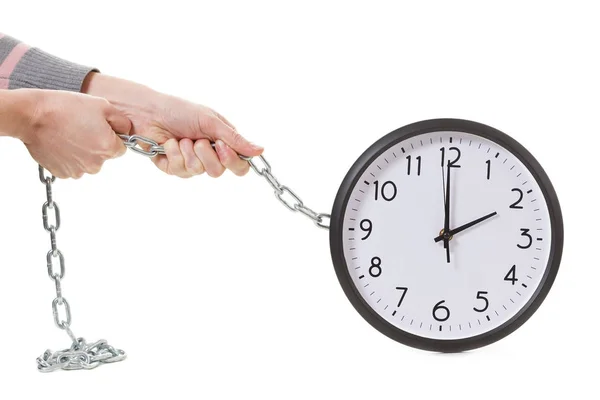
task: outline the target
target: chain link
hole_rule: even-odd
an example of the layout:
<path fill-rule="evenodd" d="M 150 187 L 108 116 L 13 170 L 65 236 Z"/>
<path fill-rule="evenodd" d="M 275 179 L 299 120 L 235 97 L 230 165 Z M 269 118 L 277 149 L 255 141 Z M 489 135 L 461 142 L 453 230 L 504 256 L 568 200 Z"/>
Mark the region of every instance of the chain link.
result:
<path fill-rule="evenodd" d="M 316 212 L 304 204 L 302 200 L 293 190 L 286 186 L 281 184 L 271 172 L 271 166 L 262 154 L 258 158 L 263 166 L 258 165 L 253 157 L 239 156 L 248 162 L 253 171 L 266 180 L 274 190 L 274 194 L 277 198 L 285 207 L 294 212 L 299 212 L 313 221 L 319 228 L 329 229 L 330 214 Z"/>
<path fill-rule="evenodd" d="M 165 154 L 164 147 L 159 145 L 156 141 L 139 135 L 127 135 L 119 134 L 118 136 L 124 141 L 124 145 L 128 148 L 137 153 L 151 158 L 157 155 L 161 154 Z M 141 143 L 148 145 L 149 149 L 147 150 L 140 146 L 140 142 Z"/>
<path fill-rule="evenodd" d="M 44 168 L 39 166 L 39 179 L 46 187 L 47 199 L 42 208 L 43 224 L 45 230 L 50 233 L 51 248 L 46 255 L 48 275 L 55 285 L 56 296 L 52 303 L 52 311 L 55 324 L 58 328 L 65 331 L 73 342 L 71 348 L 52 353 L 49 349 L 37 359 L 38 370 L 42 372 L 49 372 L 59 369 L 67 370 L 84 369 L 92 369 L 103 363 L 108 363 L 120 361 L 126 358 L 126 352 L 110 347 L 104 340 L 88 345 L 83 338 L 76 338 L 70 328 L 72 318 L 70 306 L 67 300 L 63 295 L 62 283 L 65 273 L 65 261 L 62 253 L 57 246 L 56 234 L 60 227 L 60 213 L 58 205 L 52 198 L 52 185 L 55 180 L 55 176 L 46 176 Z M 53 211 L 55 221 L 50 221 L 49 209 Z M 58 262 L 58 272 L 54 269 Z"/>
<path fill-rule="evenodd" d="M 322 213 L 318 213 L 306 206 L 298 195 L 288 187 L 279 183 L 275 176 L 272 174 L 270 165 L 262 155 L 257 157 L 263 165 L 261 166 L 257 165 L 255 158 L 239 155 L 240 158 L 248 162 L 253 171 L 266 179 L 273 189 L 276 197 L 285 207 L 294 212 L 299 212 L 313 221 L 317 226 L 325 229 L 329 229 L 330 214 Z M 123 140 L 126 147 L 138 153 L 151 158 L 157 155 L 165 153 L 164 147 L 160 145 L 154 140 L 137 135 L 132 136 L 119 134 L 119 137 Z M 148 150 L 141 147 L 140 143 L 150 146 Z M 212 143 L 213 148 L 215 143 Z"/>

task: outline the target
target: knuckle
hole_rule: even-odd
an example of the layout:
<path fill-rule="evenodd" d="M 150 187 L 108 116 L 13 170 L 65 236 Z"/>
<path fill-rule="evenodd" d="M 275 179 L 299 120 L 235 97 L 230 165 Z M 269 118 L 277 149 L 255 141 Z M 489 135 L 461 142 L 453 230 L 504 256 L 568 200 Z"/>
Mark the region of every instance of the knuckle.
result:
<path fill-rule="evenodd" d="M 247 165 L 240 169 L 233 172 L 238 176 L 245 176 L 249 171 L 249 166 Z"/>
<path fill-rule="evenodd" d="M 206 139 L 200 139 L 202 140 L 197 140 L 194 144 L 194 149 L 196 153 L 202 152 L 206 150 L 210 147 L 210 142 Z"/>
<path fill-rule="evenodd" d="M 222 166 L 217 166 L 210 168 L 210 170 L 207 170 L 207 172 L 210 177 L 217 178 L 223 175 L 225 168 Z"/>
<path fill-rule="evenodd" d="M 89 174 L 95 174 L 99 173 L 102 167 L 102 164 L 100 163 L 95 163 L 91 165 L 90 165 L 87 167 L 85 172 Z"/>
<path fill-rule="evenodd" d="M 123 156 L 126 152 L 127 150 L 125 146 L 119 146 L 119 149 L 118 149 L 116 154 L 118 157 Z"/>
<path fill-rule="evenodd" d="M 191 172 L 196 175 L 202 174 L 204 171 L 204 169 L 201 163 L 197 162 L 191 166 L 187 169 Z"/>

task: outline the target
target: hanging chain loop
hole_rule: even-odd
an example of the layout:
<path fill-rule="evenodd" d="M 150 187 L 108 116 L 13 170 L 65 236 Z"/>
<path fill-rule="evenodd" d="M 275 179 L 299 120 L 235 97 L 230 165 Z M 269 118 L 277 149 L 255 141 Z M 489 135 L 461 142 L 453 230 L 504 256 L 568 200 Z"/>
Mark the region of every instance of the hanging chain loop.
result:
<path fill-rule="evenodd" d="M 43 223 L 44 229 L 50 233 L 51 248 L 46 255 L 48 275 L 55 282 L 56 296 L 52 303 L 52 311 L 55 324 L 58 328 L 65 331 L 72 340 L 71 348 L 56 352 L 47 351 L 37 359 L 38 370 L 42 372 L 49 372 L 60 369 L 66 370 L 85 369 L 95 368 L 102 363 L 108 363 L 120 361 L 126 358 L 126 353 L 107 344 L 104 340 L 88 345 L 83 338 L 76 338 L 70 328 L 72 319 L 71 311 L 69 303 L 63 295 L 62 280 L 65 275 L 65 262 L 63 254 L 57 247 L 56 234 L 61 225 L 59 206 L 52 198 L 52 185 L 55 180 L 55 176 L 47 176 L 43 167 L 39 166 L 39 179 L 46 187 L 47 199 L 42 208 Z M 49 209 L 53 211 L 55 221 L 49 222 L 50 217 Z"/>
<path fill-rule="evenodd" d="M 277 198 L 285 207 L 294 212 L 299 212 L 313 221 L 317 226 L 325 229 L 329 229 L 330 214 L 322 213 L 317 213 L 305 205 L 301 199 L 293 190 L 286 186 L 281 184 L 271 172 L 271 166 L 266 159 L 262 155 L 258 156 L 259 163 L 256 162 L 257 157 L 249 157 L 240 155 L 239 157 L 248 162 L 253 171 L 266 179 L 266 180 L 274 190 L 274 193 Z M 119 134 L 119 137 L 123 140 L 126 147 L 138 153 L 151 158 L 161 154 L 165 154 L 164 147 L 159 145 L 156 141 L 139 135 L 131 135 L 133 136 Z M 141 147 L 140 143 L 147 145 L 148 149 Z M 212 143 L 213 148 L 215 143 Z"/>

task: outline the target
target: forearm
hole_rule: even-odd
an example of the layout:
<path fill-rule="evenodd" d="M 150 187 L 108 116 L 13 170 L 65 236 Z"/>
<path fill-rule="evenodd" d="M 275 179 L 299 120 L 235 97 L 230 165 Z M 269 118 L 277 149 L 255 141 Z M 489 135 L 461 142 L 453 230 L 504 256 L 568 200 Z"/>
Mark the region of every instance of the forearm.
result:
<path fill-rule="evenodd" d="M 42 89 L 65 90 L 79 92 L 83 82 L 88 73 L 96 69 L 84 66 L 67 61 L 49 54 L 37 48 L 32 47 L 0 32 L 0 89 L 36 88 Z"/>
<path fill-rule="evenodd" d="M 9 136 L 21 139 L 25 136 L 34 119 L 37 100 L 36 90 L 23 89 L 14 91 L 4 90 L 0 90 L 0 136 Z"/>
<path fill-rule="evenodd" d="M 182 110 L 190 107 L 189 103 L 178 102 L 179 99 L 156 91 L 144 85 L 123 79 L 97 73 L 90 73 L 86 78 L 82 87 L 82 93 L 106 99 L 120 111 L 124 113 L 132 122 L 134 127 L 134 133 L 151 125 L 160 126 L 165 112 L 172 113 L 173 109 Z"/>
<path fill-rule="evenodd" d="M 107 99 L 112 104 L 121 109 L 127 108 L 134 105 L 138 108 L 145 108 L 152 109 L 157 106 L 156 101 L 156 97 L 162 95 L 146 86 L 127 80 L 97 73 L 93 72 L 87 76 L 82 85 L 81 92 L 90 95 Z"/>

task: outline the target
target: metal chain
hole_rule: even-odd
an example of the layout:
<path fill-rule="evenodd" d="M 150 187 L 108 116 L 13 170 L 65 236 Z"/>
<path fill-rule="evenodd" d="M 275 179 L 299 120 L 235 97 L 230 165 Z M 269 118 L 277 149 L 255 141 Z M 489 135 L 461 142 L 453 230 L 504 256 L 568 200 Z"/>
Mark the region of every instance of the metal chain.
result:
<path fill-rule="evenodd" d="M 52 303 L 52 309 L 55 325 L 66 332 L 73 342 L 71 348 L 51 353 L 49 349 L 37 358 L 38 370 L 42 372 L 49 372 L 59 369 L 67 370 L 86 369 L 92 369 L 103 363 L 111 363 L 120 361 L 126 358 L 125 352 L 108 345 L 104 339 L 88 345 L 83 338 L 76 338 L 70 328 L 72 319 L 70 305 L 62 293 L 62 280 L 65 274 L 65 263 L 63 253 L 57 248 L 56 234 L 61 225 L 60 210 L 57 203 L 53 200 L 52 185 L 56 178 L 52 176 L 46 176 L 44 168 L 39 165 L 39 179 L 46 187 L 46 202 L 42 205 L 43 227 L 50 235 L 51 248 L 46 256 L 48 276 L 55 282 L 56 296 Z M 50 210 L 54 212 L 52 217 Z M 54 269 L 58 264 L 58 270 Z"/>
<path fill-rule="evenodd" d="M 70 348 L 54 352 L 47 350 L 41 356 L 37 358 L 38 370 L 42 372 L 49 372 L 60 369 L 66 370 L 93 369 L 101 364 L 118 362 L 126 359 L 126 353 L 109 345 L 106 341 L 102 340 L 89 344 L 82 338 L 76 338 L 70 327 L 72 319 L 70 305 L 62 293 L 62 280 L 65 274 L 65 267 L 64 256 L 57 246 L 56 235 L 61 223 L 60 210 L 57 203 L 53 200 L 52 185 L 56 178 L 52 176 L 46 176 L 44 168 L 39 165 L 39 179 L 46 187 L 47 199 L 42 208 L 43 222 L 44 229 L 50 233 L 51 247 L 46 257 L 48 274 L 55 284 L 56 296 L 52 303 L 52 310 L 55 324 L 60 329 L 66 331 L 73 343 Z M 251 168 L 260 176 L 264 177 L 274 190 L 274 194 L 281 203 L 293 212 L 298 212 L 312 220 L 319 227 L 329 230 L 329 225 L 325 220 L 330 220 L 331 216 L 325 213 L 318 213 L 306 206 L 298 195 L 288 187 L 279 183 L 271 171 L 271 166 L 262 155 L 258 156 L 263 165 L 259 167 L 252 157 L 238 156 L 248 162 Z M 164 147 L 153 140 L 139 135 L 119 135 L 126 147 L 137 153 L 151 158 L 165 153 Z M 51 221 L 49 210 L 53 211 L 55 221 Z M 55 271 L 55 262 L 58 262 L 59 272 Z M 64 318 L 60 316 L 63 310 Z M 147 149 L 140 144 L 147 145 Z"/>
<path fill-rule="evenodd" d="M 259 175 L 265 178 L 274 190 L 274 194 L 280 202 L 293 212 L 299 212 L 313 221 L 317 226 L 325 229 L 329 229 L 329 223 L 325 220 L 329 221 L 331 217 L 330 214 L 322 213 L 317 213 L 310 208 L 305 206 L 301 198 L 287 186 L 280 184 L 271 171 L 271 166 L 262 155 L 258 156 L 264 167 L 258 167 L 253 157 L 239 155 L 240 158 L 248 162 L 251 168 Z M 118 135 L 123 140 L 126 147 L 138 153 L 151 158 L 160 154 L 165 154 L 164 147 L 159 145 L 156 141 L 137 135 L 127 136 L 129 135 Z M 150 146 L 148 150 L 141 147 L 140 143 Z"/>
<path fill-rule="evenodd" d="M 330 214 L 322 213 L 317 213 L 310 208 L 305 206 L 301 198 L 292 190 L 288 187 L 279 183 L 279 182 L 272 173 L 270 164 L 267 161 L 262 155 L 258 156 L 264 167 L 258 167 L 253 157 L 239 156 L 248 162 L 253 170 L 259 175 L 265 178 L 274 190 L 274 194 L 280 202 L 290 210 L 294 212 L 299 212 L 313 221 L 319 228 L 329 229 Z"/>

